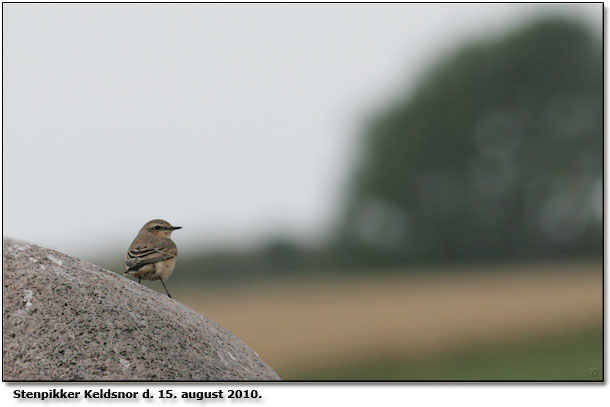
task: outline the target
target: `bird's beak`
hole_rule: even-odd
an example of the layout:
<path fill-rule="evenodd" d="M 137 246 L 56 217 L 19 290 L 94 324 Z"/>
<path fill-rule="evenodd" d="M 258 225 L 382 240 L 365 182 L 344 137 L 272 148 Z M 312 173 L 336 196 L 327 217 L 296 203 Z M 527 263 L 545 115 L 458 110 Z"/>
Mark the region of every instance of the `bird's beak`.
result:
<path fill-rule="evenodd" d="M 173 226 L 172 225 L 171 230 L 177 230 L 183 228 L 179 226 Z"/>

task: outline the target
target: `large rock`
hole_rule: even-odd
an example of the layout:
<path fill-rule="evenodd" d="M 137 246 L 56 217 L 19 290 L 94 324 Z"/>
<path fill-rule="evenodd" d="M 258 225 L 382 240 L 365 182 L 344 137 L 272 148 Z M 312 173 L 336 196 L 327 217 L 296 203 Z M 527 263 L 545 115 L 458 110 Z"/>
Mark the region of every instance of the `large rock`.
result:
<path fill-rule="evenodd" d="M 252 350 L 228 330 L 174 300 L 116 274 L 89 263 L 55 251 L 20 242 L 4 241 L 3 257 L 3 380 L 279 380 L 278 375 Z"/>

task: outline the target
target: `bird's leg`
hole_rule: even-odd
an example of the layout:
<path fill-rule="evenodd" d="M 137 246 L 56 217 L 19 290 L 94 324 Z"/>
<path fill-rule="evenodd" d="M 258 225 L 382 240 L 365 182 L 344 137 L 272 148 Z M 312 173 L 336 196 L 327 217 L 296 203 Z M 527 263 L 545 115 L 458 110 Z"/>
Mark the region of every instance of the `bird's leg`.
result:
<path fill-rule="evenodd" d="M 160 277 L 159 279 L 161 282 L 166 291 L 167 294 L 169 298 L 173 298 L 172 297 L 166 287 L 162 279 Z"/>
<path fill-rule="evenodd" d="M 139 277 L 138 280 L 138 284 L 141 284 L 141 277 Z"/>

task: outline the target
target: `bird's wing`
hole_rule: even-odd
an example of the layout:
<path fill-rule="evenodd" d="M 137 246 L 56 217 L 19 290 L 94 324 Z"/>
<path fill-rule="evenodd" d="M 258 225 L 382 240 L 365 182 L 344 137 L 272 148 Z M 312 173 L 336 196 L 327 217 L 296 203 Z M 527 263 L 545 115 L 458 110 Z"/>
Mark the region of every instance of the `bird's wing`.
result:
<path fill-rule="evenodd" d="M 145 265 L 152 264 L 162 261 L 168 260 L 177 256 L 177 249 L 175 244 L 170 240 L 165 239 L 154 243 L 132 244 L 126 255 L 126 270 L 137 270 Z"/>

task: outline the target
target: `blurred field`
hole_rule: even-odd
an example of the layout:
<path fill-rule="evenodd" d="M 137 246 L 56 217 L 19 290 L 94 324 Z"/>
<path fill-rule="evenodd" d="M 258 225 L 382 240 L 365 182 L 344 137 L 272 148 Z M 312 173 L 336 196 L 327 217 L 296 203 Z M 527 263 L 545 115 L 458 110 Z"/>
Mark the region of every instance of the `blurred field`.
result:
<path fill-rule="evenodd" d="M 558 264 L 535 264 L 497 267 L 449 268 L 429 276 L 422 270 L 415 275 L 403 276 L 380 274 L 378 278 L 360 277 L 350 280 L 315 280 L 226 288 L 213 292 L 183 289 L 178 296 L 180 301 L 210 317 L 233 331 L 254 349 L 285 378 L 290 379 L 393 379 L 402 378 L 427 379 L 566 379 L 592 379 L 586 373 L 591 366 L 601 370 L 602 262 L 564 263 Z M 570 366 L 580 371 L 572 373 Z"/>
<path fill-rule="evenodd" d="M 298 378 L 304 379 L 319 380 L 339 379 L 344 380 L 516 380 L 579 380 L 596 381 L 603 380 L 602 373 L 603 342 L 601 325 L 597 328 L 558 335 L 551 335 L 509 345 L 505 343 L 499 346 L 492 344 L 460 351 L 448 357 L 416 361 L 405 359 L 357 361 L 330 368 L 310 371 Z"/>

